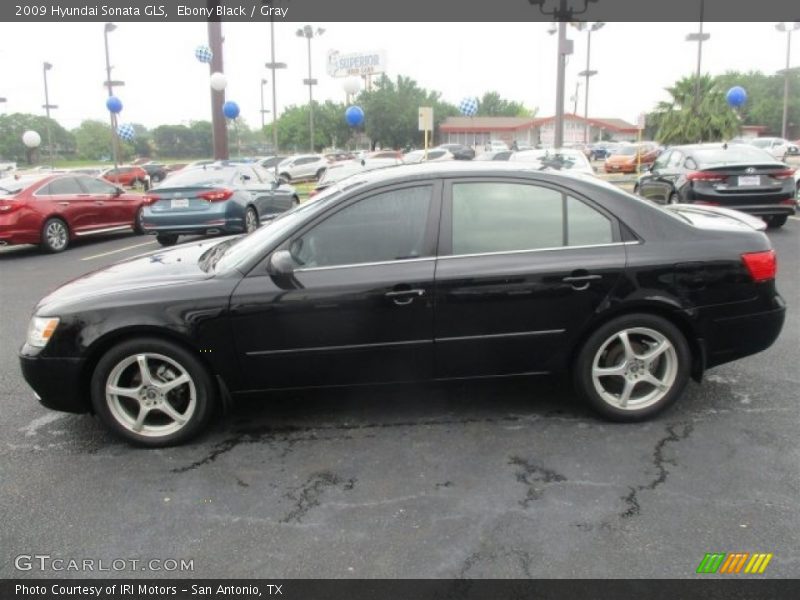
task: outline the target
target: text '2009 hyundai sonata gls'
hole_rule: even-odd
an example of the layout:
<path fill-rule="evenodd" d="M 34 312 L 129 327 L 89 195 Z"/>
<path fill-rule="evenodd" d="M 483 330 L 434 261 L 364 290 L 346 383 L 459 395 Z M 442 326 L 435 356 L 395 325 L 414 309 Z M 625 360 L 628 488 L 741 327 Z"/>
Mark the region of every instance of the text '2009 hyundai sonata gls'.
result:
<path fill-rule="evenodd" d="M 277 389 L 553 373 L 571 376 L 579 393 L 606 419 L 640 421 L 666 408 L 680 396 L 690 376 L 699 381 L 705 369 L 764 350 L 775 341 L 784 323 L 785 305 L 775 286 L 776 258 L 767 236 L 734 218 L 673 213 L 593 178 L 539 170 L 514 163 L 452 163 L 397 167 L 354 175 L 247 236 L 190 243 L 119 263 L 84 276 L 57 289 L 37 305 L 20 357 L 24 376 L 46 407 L 73 412 L 95 412 L 114 432 L 139 445 L 162 446 L 186 441 L 207 426 L 218 406 L 233 398 Z"/>

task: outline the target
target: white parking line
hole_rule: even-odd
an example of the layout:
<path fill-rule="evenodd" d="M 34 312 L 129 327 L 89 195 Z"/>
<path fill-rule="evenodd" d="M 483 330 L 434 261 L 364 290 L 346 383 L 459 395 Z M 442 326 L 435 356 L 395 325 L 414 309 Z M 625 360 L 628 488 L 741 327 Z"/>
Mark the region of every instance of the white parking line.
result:
<path fill-rule="evenodd" d="M 792 220 L 796 220 L 800 221 L 800 217 L 796 216 L 789 216 L 788 218 Z"/>
<path fill-rule="evenodd" d="M 80 259 L 83 261 L 91 260 L 118 253 L 133 249 L 139 247 L 156 243 L 155 240 L 142 243 L 133 245 L 99 254 L 94 255 Z"/>

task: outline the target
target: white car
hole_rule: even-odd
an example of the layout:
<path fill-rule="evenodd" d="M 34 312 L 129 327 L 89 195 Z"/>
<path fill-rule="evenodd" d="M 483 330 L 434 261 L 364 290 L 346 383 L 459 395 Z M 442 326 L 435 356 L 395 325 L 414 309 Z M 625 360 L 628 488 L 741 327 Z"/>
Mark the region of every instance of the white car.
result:
<path fill-rule="evenodd" d="M 307 180 L 317 180 L 321 178 L 329 164 L 327 160 L 323 155 L 317 154 L 307 154 L 303 155 L 297 155 L 289 157 L 278 165 L 278 169 L 279 177 L 288 182 Z"/>
<path fill-rule="evenodd" d="M 519 162 L 535 163 L 543 168 L 549 166 L 553 168 L 575 172 L 579 172 L 595 176 L 594 170 L 583 152 L 579 150 L 570 148 L 563 148 L 561 149 L 538 149 L 516 152 L 512 154 L 509 160 Z"/>
<path fill-rule="evenodd" d="M 491 140 L 484 145 L 484 150 L 488 152 L 499 151 L 505 151 L 510 149 L 507 143 L 501 140 Z"/>
<path fill-rule="evenodd" d="M 406 164 L 411 164 L 423 162 L 427 162 L 449 160 L 454 160 L 454 157 L 452 153 L 445 149 L 439 148 L 428 149 L 426 157 L 425 150 L 414 150 L 403 155 L 403 162 Z"/>
<path fill-rule="evenodd" d="M 766 137 L 762 137 L 749 140 L 750 144 L 766 151 L 779 161 L 785 162 L 786 158 L 789 153 L 789 149 L 790 143 L 786 140 L 782 138 Z"/>

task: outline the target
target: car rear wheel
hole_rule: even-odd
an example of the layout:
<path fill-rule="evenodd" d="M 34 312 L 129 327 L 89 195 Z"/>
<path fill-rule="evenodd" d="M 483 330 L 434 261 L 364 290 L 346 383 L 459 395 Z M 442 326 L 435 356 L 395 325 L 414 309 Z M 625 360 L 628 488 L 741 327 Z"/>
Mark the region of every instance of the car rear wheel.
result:
<path fill-rule="evenodd" d="M 45 252 L 52 253 L 61 252 L 67 248 L 69 241 L 69 230 L 67 225 L 61 218 L 50 218 L 45 223 L 42 230 L 41 239 L 41 247 Z"/>
<path fill-rule="evenodd" d="M 574 378 L 577 389 L 597 412 L 607 419 L 623 422 L 630 422 L 644 420 L 664 410 L 678 398 L 687 384 L 690 370 L 691 354 L 686 339 L 677 327 L 662 317 L 648 314 L 631 314 L 614 319 L 597 329 L 584 344 L 576 360 Z"/>
<path fill-rule="evenodd" d="M 246 211 L 245 218 L 245 227 L 246 233 L 250 233 L 256 230 L 259 226 L 259 219 L 255 209 L 252 207 L 248 207 Z"/>
<path fill-rule="evenodd" d="M 677 192 L 673 191 L 670 195 L 668 199 L 668 204 L 676 204 L 680 203 L 680 197 Z"/>
<path fill-rule="evenodd" d="M 94 370 L 91 382 L 91 398 L 94 410 L 108 428 L 129 442 L 140 446 L 161 447 L 183 443 L 198 434 L 207 425 L 216 403 L 214 382 L 206 369 L 191 352 L 171 342 L 154 338 L 142 338 L 121 343 L 105 353 Z"/>
<path fill-rule="evenodd" d="M 134 220 L 134 225 L 133 227 L 134 231 L 137 235 L 141 235 L 145 233 L 143 219 L 144 207 L 140 207 L 137 211 Z"/>
<path fill-rule="evenodd" d="M 176 234 L 158 234 L 156 237 L 158 243 L 163 246 L 171 246 L 176 244 L 179 236 Z"/>
<path fill-rule="evenodd" d="M 788 215 L 777 215 L 767 218 L 767 228 L 780 228 L 786 223 L 788 219 Z"/>

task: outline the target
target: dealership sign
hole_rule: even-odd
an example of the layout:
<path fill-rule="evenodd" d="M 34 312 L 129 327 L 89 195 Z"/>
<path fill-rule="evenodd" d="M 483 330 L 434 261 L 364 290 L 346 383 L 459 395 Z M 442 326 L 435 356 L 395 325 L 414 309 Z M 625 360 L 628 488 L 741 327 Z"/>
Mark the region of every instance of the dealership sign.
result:
<path fill-rule="evenodd" d="M 386 53 L 382 50 L 371 52 L 363 52 L 346 54 L 342 54 L 335 50 L 328 51 L 327 70 L 328 74 L 334 77 L 343 77 L 355 75 L 365 75 L 385 72 L 386 68 Z"/>

